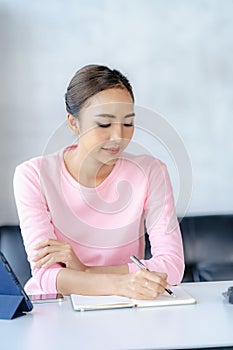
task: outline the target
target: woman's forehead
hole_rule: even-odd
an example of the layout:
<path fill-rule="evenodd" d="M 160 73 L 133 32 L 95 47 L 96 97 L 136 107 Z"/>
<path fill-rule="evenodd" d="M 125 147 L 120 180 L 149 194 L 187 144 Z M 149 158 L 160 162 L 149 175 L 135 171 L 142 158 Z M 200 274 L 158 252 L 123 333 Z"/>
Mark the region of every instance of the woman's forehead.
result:
<path fill-rule="evenodd" d="M 115 103 L 123 103 L 132 104 L 133 102 L 131 96 L 127 90 L 126 89 L 118 88 L 113 88 L 105 90 L 104 90 L 96 94 L 87 100 L 86 107 L 91 107 Z"/>
<path fill-rule="evenodd" d="M 134 105 L 131 97 L 127 90 L 118 88 L 111 88 L 113 89 L 104 90 L 90 98 L 80 112 L 80 118 L 84 120 L 88 118 L 89 119 L 98 118 L 107 116 L 111 118 L 123 118 L 127 115 L 134 113 Z"/>
<path fill-rule="evenodd" d="M 83 111 L 86 115 L 90 115 L 98 117 L 108 117 L 113 118 L 119 116 L 123 116 L 123 117 L 134 112 L 134 108 L 133 103 L 115 102 L 110 102 L 108 103 L 104 103 L 97 105 L 92 106 L 92 105 L 84 109 Z"/>

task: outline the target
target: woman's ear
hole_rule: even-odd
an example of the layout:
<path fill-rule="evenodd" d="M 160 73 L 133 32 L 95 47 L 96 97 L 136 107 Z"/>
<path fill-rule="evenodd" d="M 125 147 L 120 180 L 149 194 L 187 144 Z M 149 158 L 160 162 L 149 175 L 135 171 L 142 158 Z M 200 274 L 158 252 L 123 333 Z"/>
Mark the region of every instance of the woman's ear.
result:
<path fill-rule="evenodd" d="M 68 114 L 67 115 L 67 121 L 70 128 L 74 134 L 79 135 L 79 124 L 78 126 L 79 122 L 78 119 L 73 116 L 74 115 Z"/>

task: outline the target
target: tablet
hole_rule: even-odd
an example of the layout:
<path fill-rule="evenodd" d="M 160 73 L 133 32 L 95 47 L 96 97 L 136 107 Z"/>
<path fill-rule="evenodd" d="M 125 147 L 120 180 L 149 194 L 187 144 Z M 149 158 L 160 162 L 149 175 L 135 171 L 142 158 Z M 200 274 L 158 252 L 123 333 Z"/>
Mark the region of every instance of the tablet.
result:
<path fill-rule="evenodd" d="M 13 303 L 14 298 L 17 303 L 19 303 L 17 309 L 14 311 L 18 314 L 22 314 L 24 312 L 28 312 L 32 310 L 33 306 L 28 296 L 24 290 L 18 279 L 6 258 L 2 252 L 0 252 L 0 281 L 1 279 L 0 286 L 0 298 L 2 302 L 1 305 L 4 309 L 7 309 L 7 303 Z M 6 310 L 1 309 L 0 314 Z"/>

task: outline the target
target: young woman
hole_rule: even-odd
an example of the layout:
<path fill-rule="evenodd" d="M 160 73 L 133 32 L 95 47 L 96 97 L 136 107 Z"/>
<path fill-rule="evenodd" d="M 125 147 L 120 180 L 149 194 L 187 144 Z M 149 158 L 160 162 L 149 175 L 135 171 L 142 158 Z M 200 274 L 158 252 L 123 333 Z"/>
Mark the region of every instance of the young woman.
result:
<path fill-rule="evenodd" d="M 61 292 L 68 295 L 72 293 L 88 295 L 118 295 L 141 299 L 152 299 L 164 292 L 165 288 L 180 283 L 184 269 L 184 261 L 181 235 L 175 212 L 172 190 L 166 167 L 160 160 L 148 155 L 135 156 L 123 152 L 133 136 L 134 128 L 134 95 L 129 81 L 118 70 L 112 70 L 105 66 L 89 65 L 79 70 L 72 79 L 65 94 L 68 125 L 78 138 L 77 144 L 69 146 L 53 154 L 32 159 L 23 163 L 16 168 L 14 179 L 14 191 L 23 239 L 32 269 L 32 277 L 25 286 L 27 293 Z M 143 260 L 145 247 L 144 236 L 144 221 L 149 235 L 152 254 L 151 259 L 142 261 L 150 271 L 141 270 L 129 259 L 132 254 Z"/>

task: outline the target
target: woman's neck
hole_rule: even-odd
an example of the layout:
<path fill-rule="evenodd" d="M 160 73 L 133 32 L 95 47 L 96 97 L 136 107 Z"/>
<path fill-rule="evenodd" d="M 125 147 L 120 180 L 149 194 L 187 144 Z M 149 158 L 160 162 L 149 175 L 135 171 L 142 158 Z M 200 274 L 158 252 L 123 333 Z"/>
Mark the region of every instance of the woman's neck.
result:
<path fill-rule="evenodd" d="M 64 162 L 66 167 L 68 171 L 75 180 L 82 185 L 86 187 L 90 187 L 92 188 L 96 187 L 102 183 L 108 176 L 112 171 L 115 165 L 116 164 L 104 164 L 94 159 L 90 156 L 88 156 L 78 147 L 74 148 L 76 149 L 69 150 L 64 153 Z"/>

